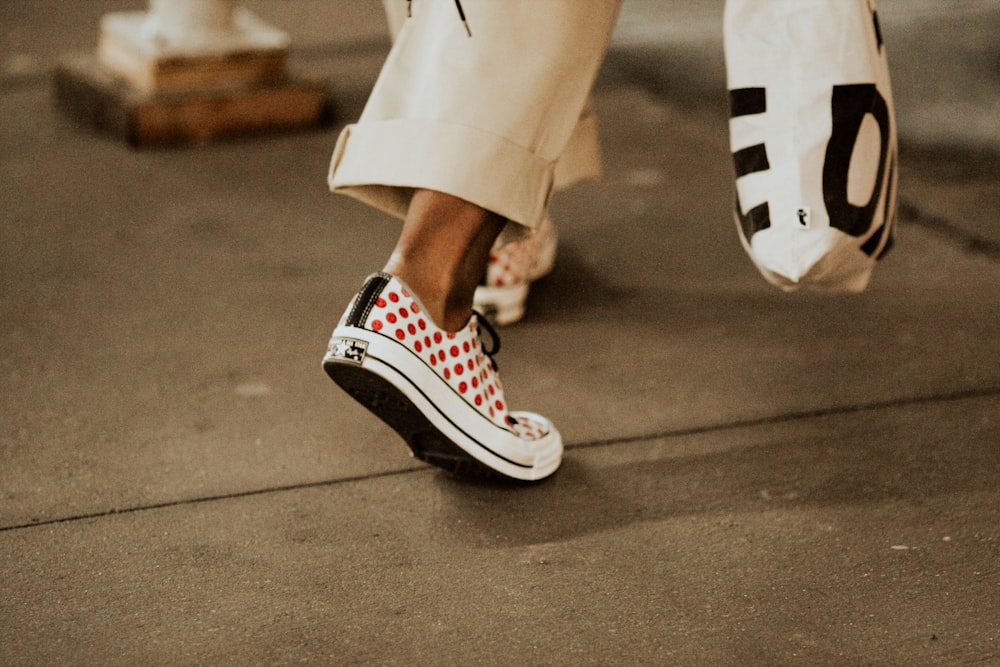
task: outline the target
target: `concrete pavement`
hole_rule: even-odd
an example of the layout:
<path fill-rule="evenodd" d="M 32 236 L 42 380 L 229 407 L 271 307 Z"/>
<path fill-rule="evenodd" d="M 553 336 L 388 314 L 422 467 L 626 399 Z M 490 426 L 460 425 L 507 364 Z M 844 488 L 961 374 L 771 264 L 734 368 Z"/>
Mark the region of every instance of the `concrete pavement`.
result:
<path fill-rule="evenodd" d="M 785 295 L 764 284 L 743 254 L 730 221 L 731 179 L 718 35 L 709 29 L 722 3 L 685 4 L 680 27 L 650 28 L 666 4 L 631 0 L 594 94 L 606 153 L 605 179 L 556 196 L 552 209 L 562 237 L 558 269 L 533 289 L 527 320 L 505 331 L 499 360 L 512 403 L 550 415 L 569 443 L 564 467 L 552 480 L 526 489 L 470 484 L 417 464 L 393 434 L 340 393 L 318 368 L 329 330 L 363 277 L 382 263 L 398 228 L 385 217 L 325 190 L 324 176 L 336 130 L 220 143 L 189 150 L 139 152 L 70 125 L 52 107 L 45 74 L 60 52 L 92 48 L 98 17 L 121 3 L 5 3 L 0 123 L 0 330 L 4 387 L 0 411 L 0 665 L 423 664 L 940 665 L 1000 663 L 1000 383 L 999 139 L 984 119 L 1000 100 L 989 35 L 1000 22 L 995 3 L 958 2 L 945 12 L 919 0 L 882 2 L 904 138 L 898 242 L 863 296 Z M 246 3 L 293 32 L 300 68 L 329 77 L 345 120 L 357 115 L 386 46 L 376 2 Z M 941 76 L 928 77 L 928 53 Z"/>

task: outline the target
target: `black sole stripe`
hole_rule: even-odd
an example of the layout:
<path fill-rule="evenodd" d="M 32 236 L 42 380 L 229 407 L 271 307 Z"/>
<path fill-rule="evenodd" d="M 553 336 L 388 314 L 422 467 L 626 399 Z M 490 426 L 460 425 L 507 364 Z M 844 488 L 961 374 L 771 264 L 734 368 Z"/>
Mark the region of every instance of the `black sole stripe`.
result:
<path fill-rule="evenodd" d="M 529 470 L 534 468 L 534 464 L 525 464 L 514 461 L 498 453 L 485 445 L 477 439 L 472 436 L 439 408 L 437 404 L 415 383 L 402 371 L 398 368 L 384 359 L 374 355 L 369 355 L 368 358 L 373 359 L 383 364 L 397 373 L 409 383 L 420 395 L 424 397 L 440 416 L 453 426 L 467 438 L 481 448 L 494 456 L 515 466 Z M 389 379 L 379 375 L 386 382 L 393 384 Z M 461 449 L 465 449 L 456 443 L 454 443 Z M 420 411 L 415 404 L 413 408 Z M 374 372 L 369 369 L 365 369 L 369 372 Z M 516 437 L 512 432 L 506 431 Z"/>
<path fill-rule="evenodd" d="M 418 356 L 404 346 L 394 338 L 385 334 L 379 332 L 375 332 L 362 326 L 356 326 L 370 336 L 377 336 L 384 339 L 397 346 L 403 347 L 407 354 L 413 357 L 430 372 L 437 376 L 437 371 Z M 515 433 L 510 429 L 499 426 L 488 417 L 476 411 L 476 414 L 492 426 L 517 437 Z M 463 401 L 466 400 L 459 395 L 447 382 L 442 379 L 440 380 L 457 399 Z M 384 360 L 373 355 L 369 355 L 388 365 Z"/>

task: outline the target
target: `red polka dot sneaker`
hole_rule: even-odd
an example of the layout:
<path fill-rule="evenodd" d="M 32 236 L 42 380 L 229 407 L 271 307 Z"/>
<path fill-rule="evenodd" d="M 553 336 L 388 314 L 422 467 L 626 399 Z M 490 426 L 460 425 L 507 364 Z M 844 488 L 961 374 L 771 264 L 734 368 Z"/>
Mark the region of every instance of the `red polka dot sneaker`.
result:
<path fill-rule="evenodd" d="M 509 411 L 493 357 L 500 342 L 494 331 L 474 314 L 465 328 L 456 333 L 445 332 L 425 316 L 418 301 L 398 278 L 384 273 L 370 276 L 334 330 L 322 365 L 329 376 L 355 399 L 388 424 L 406 441 L 415 457 L 459 475 L 536 481 L 552 474 L 560 465 L 563 448 L 561 435 L 546 418 L 529 412 Z M 491 337 L 492 350 L 487 350 L 480 336 L 480 325 Z"/>
<path fill-rule="evenodd" d="M 531 282 L 539 279 L 549 273 L 553 267 L 557 248 L 557 236 L 555 227 L 547 215 L 536 232 L 491 250 L 489 265 L 482 285 L 477 288 L 474 298 L 474 308 L 496 324 L 505 325 L 519 321 L 524 315 L 526 302 Z"/>

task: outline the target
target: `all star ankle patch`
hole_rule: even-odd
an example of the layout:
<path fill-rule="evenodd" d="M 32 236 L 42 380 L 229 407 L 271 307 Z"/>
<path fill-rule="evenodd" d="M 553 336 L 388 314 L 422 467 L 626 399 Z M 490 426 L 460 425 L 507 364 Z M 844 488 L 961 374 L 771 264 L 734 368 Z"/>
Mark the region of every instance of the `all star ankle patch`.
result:
<path fill-rule="evenodd" d="M 360 364 L 364 360 L 367 350 L 368 342 L 350 338 L 335 337 L 331 339 L 329 346 L 329 354 L 335 358 Z"/>

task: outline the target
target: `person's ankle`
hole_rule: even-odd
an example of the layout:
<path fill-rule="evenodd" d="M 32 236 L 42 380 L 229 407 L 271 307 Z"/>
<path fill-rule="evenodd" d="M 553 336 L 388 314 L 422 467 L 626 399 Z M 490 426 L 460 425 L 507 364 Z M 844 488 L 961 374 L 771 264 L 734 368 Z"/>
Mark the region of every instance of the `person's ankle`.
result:
<path fill-rule="evenodd" d="M 447 276 L 435 272 L 431 275 L 410 271 L 405 264 L 391 260 L 383 270 L 399 279 L 406 285 L 423 307 L 425 313 L 436 326 L 448 332 L 457 332 L 467 325 L 472 313 L 474 286 L 470 289 L 457 285 Z"/>

